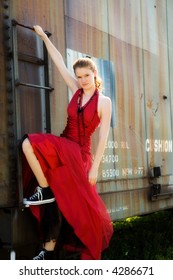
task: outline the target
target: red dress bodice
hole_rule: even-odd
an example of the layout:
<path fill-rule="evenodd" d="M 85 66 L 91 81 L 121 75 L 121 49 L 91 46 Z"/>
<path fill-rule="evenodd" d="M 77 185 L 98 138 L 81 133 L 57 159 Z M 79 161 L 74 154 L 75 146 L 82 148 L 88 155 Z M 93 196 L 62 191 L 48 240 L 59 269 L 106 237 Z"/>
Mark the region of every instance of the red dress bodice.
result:
<path fill-rule="evenodd" d="M 98 126 L 100 122 L 100 118 L 99 118 L 97 109 L 98 103 L 98 96 L 99 94 L 97 90 L 94 93 L 88 101 L 84 106 L 80 106 L 80 101 L 82 100 L 82 96 L 83 92 L 80 88 L 74 95 L 69 103 L 67 111 L 68 111 L 68 115 L 67 124 L 65 129 L 61 135 L 63 137 L 65 137 L 79 144 L 80 145 L 82 150 L 86 152 L 90 153 L 91 145 L 91 136 L 92 134 Z"/>

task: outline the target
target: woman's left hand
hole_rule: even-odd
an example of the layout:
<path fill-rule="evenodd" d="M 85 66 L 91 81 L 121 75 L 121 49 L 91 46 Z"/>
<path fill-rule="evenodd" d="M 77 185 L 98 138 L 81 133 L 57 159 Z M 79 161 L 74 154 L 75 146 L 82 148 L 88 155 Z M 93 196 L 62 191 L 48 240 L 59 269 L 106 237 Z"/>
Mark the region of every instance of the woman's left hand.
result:
<path fill-rule="evenodd" d="M 94 166 L 92 166 L 89 172 L 88 177 L 89 182 L 91 185 L 95 185 L 97 181 L 98 173 L 98 168 L 94 168 Z"/>

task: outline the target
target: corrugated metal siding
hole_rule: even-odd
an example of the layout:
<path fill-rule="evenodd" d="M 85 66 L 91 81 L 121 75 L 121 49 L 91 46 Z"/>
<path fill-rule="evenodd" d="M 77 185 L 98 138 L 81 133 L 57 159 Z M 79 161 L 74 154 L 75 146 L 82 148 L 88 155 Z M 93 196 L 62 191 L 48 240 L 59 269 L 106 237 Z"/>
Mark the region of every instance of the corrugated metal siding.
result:
<path fill-rule="evenodd" d="M 169 71 L 168 67 L 169 63 L 168 50 L 167 17 L 167 12 L 166 1 L 147 1 L 146 5 L 144 6 L 142 1 L 143 34 L 144 62 L 144 71 L 145 97 L 146 101 L 145 106 L 146 110 L 147 138 L 153 140 L 153 139 L 168 140 L 172 140 L 171 121 L 171 105 L 170 100 L 169 77 Z M 157 165 L 162 167 L 162 171 L 164 175 L 171 174 L 172 170 L 171 161 L 172 163 L 172 153 L 156 152 L 152 149 L 148 154 L 149 166 Z M 163 99 L 165 95 L 168 99 Z"/>
<path fill-rule="evenodd" d="M 112 61 L 115 69 L 115 102 L 112 106 L 116 112 L 116 125 L 110 129 L 109 139 L 103 162 L 100 169 L 98 189 L 111 212 L 114 219 L 120 218 L 140 213 L 151 212 L 158 208 L 171 207 L 172 199 L 152 203 L 149 198 L 150 186 L 148 177 L 152 168 L 160 165 L 163 177 L 160 182 L 170 185 L 172 178 L 168 175 L 172 174 L 172 147 L 171 114 L 169 68 L 168 37 L 168 24 L 171 16 L 170 8 L 172 11 L 172 5 L 170 1 L 146 1 L 124 0 L 95 1 L 93 5 L 92 1 L 73 1 L 65 0 L 66 30 L 66 44 L 69 49 L 98 58 Z M 97 136 L 94 143 L 96 147 Z M 156 139 L 155 146 L 152 145 Z"/>
<path fill-rule="evenodd" d="M 173 4 L 171 0 L 147 0 L 143 1 L 133 0 L 73 0 L 53 0 L 49 1 L 33 0 L 10 1 L 10 19 L 14 19 L 23 24 L 31 26 L 37 24 L 52 33 L 51 39 L 61 52 L 68 65 L 72 63 L 77 53 L 90 55 L 98 62 L 100 67 L 108 65 L 110 69 L 106 74 L 102 68 L 101 72 L 110 87 L 105 93 L 111 96 L 113 101 L 113 114 L 114 118 L 111 124 L 109 137 L 103 160 L 100 167 L 98 189 L 110 212 L 113 219 L 120 219 L 132 215 L 147 213 L 161 209 L 172 207 L 173 202 L 172 198 L 152 202 L 149 197 L 150 191 L 149 173 L 151 168 L 160 165 L 163 176 L 159 179 L 159 183 L 165 185 L 166 190 L 170 188 L 173 181 L 172 177 L 172 123 L 173 119 L 172 110 L 173 101 L 172 97 L 173 87 L 172 81 L 173 67 L 173 56 L 172 21 Z M 51 123 L 52 133 L 61 134 L 66 122 L 66 108 L 69 100 L 66 87 L 54 65 L 50 62 L 49 69 L 52 86 L 55 90 L 51 93 Z M 30 112 L 40 99 L 35 99 L 36 93 L 32 92 L 32 97 L 27 103 L 31 106 L 21 106 L 21 113 L 23 121 L 21 124 L 24 132 L 27 126 L 31 130 L 37 131 L 38 127 L 32 127 L 33 116 Z M 26 36 L 30 31 L 23 34 L 19 33 L 19 40 L 23 43 L 18 47 L 21 52 L 26 51 L 28 47 L 34 53 L 36 49 L 32 42 L 29 47 L 31 35 Z M 25 64 L 20 63 L 20 69 L 23 79 L 28 79 L 28 70 Z M 97 144 L 97 132 L 93 138 L 93 151 Z M 27 98 L 22 96 L 23 90 L 20 97 L 23 105 Z M 2 179 L 8 174 L 3 171 Z M 113 76 L 113 86 L 109 78 Z M 159 145 L 153 146 L 155 139 Z M 38 76 L 34 76 L 35 81 L 39 79 Z M 114 87 L 113 93 L 109 91 Z"/>

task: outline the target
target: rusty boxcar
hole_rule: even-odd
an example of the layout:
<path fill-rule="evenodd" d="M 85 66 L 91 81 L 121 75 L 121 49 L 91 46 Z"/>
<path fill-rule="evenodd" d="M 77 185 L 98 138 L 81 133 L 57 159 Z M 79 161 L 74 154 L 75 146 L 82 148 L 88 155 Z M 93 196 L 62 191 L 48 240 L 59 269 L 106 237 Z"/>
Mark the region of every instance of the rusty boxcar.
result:
<path fill-rule="evenodd" d="M 37 132 L 49 132 L 59 135 L 62 131 L 66 122 L 66 108 L 71 96 L 58 72 L 50 60 L 43 44 L 31 29 L 34 24 L 40 24 L 53 42 L 61 52 L 70 70 L 74 59 L 80 56 L 90 56 L 95 60 L 104 83 L 104 94 L 110 96 L 112 100 L 112 117 L 110 131 L 105 152 L 100 167 L 98 182 L 98 191 L 106 205 L 113 221 L 123 219 L 130 216 L 147 214 L 164 209 L 173 208 L 173 133 L 172 129 L 173 115 L 173 78 L 173 48 L 172 25 L 173 4 L 172 0 L 94 0 L 50 0 L 1 0 L 0 11 L 0 108 L 1 115 L 0 130 L 0 259 L 9 259 L 14 251 L 17 259 L 29 259 L 38 244 L 38 239 L 35 222 L 28 209 L 23 210 L 21 204 L 23 197 L 22 186 L 21 163 L 19 147 L 19 143 L 23 134 Z M 93 138 L 93 152 L 97 144 L 97 131 Z M 29 252 L 24 256 L 23 251 Z"/>

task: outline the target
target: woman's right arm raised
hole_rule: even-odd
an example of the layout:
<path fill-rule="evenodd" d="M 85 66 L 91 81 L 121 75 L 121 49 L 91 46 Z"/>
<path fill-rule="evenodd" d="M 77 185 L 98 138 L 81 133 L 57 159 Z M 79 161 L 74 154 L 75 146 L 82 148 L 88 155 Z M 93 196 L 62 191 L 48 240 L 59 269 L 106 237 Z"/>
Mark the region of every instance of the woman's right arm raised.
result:
<path fill-rule="evenodd" d="M 75 91 L 79 88 L 77 80 L 73 77 L 67 68 L 65 64 L 62 56 L 58 50 L 57 50 L 53 44 L 49 39 L 43 30 L 40 26 L 37 25 L 33 27 L 35 31 L 40 37 L 44 42 L 46 46 L 48 52 L 51 58 L 55 64 L 64 80 L 68 87 L 71 89 L 72 93 L 77 92 Z"/>

